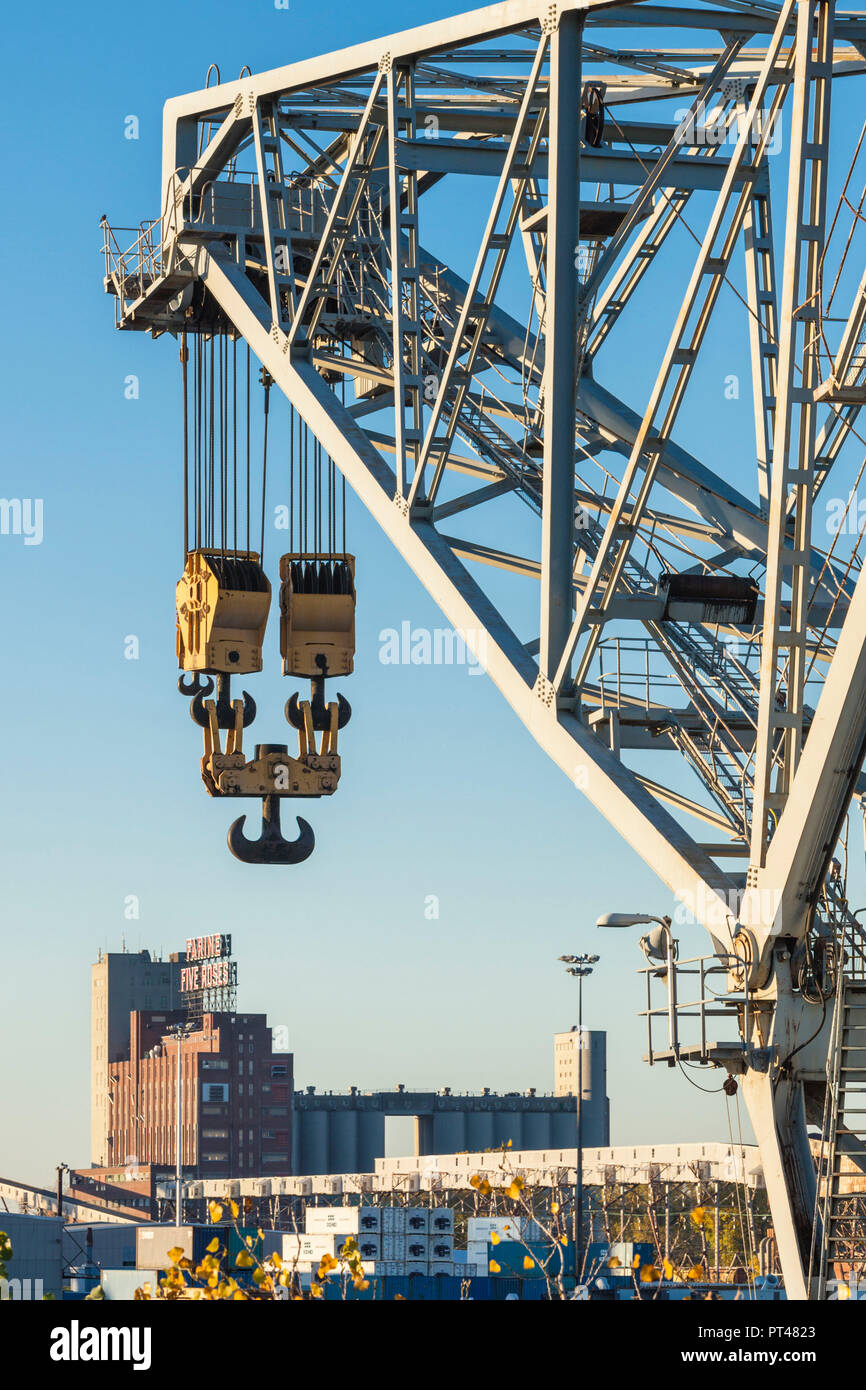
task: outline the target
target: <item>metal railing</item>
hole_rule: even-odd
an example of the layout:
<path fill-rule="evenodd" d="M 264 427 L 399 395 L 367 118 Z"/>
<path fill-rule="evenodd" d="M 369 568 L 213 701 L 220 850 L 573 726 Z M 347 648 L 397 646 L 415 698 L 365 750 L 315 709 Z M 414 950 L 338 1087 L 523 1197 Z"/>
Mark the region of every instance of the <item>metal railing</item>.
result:
<path fill-rule="evenodd" d="M 137 300 L 162 272 L 160 218 L 138 224 L 138 228 L 113 228 L 103 219 L 103 250 L 106 288 L 113 287 L 117 300 L 117 315 L 121 313 L 124 305 Z M 136 233 L 135 240 L 123 251 L 117 239 L 117 233 Z"/>
<path fill-rule="evenodd" d="M 653 1066 L 660 1052 L 666 1064 L 679 1059 L 685 1048 L 689 1051 L 686 1060 L 708 1063 L 714 1060 L 709 1044 L 721 1041 L 730 1047 L 745 1046 L 742 1039 L 750 1036 L 749 997 L 745 989 L 727 991 L 731 973 L 742 971 L 743 961 L 732 954 L 697 956 L 681 961 L 677 959 L 677 943 L 668 935 L 666 958 L 650 964 L 639 972 L 646 978 L 646 1007 L 638 1015 L 647 1019 L 648 1051 L 647 1061 Z M 719 1040 L 710 1038 L 707 1025 L 709 1020 L 718 1018 L 737 1022 L 737 1038 Z M 683 977 L 696 977 L 697 991 L 695 997 L 680 998 L 680 990 Z M 654 1021 L 660 1019 L 666 1023 L 667 1047 L 658 1047 L 654 1035 Z M 666 993 L 665 1004 L 653 1007 L 652 990 L 653 979 L 664 985 Z M 683 1041 L 681 1023 L 696 1020 L 696 1042 Z M 716 976 L 724 976 L 725 994 L 714 991 L 707 981 Z M 724 996 L 725 1007 L 718 1007 Z"/>

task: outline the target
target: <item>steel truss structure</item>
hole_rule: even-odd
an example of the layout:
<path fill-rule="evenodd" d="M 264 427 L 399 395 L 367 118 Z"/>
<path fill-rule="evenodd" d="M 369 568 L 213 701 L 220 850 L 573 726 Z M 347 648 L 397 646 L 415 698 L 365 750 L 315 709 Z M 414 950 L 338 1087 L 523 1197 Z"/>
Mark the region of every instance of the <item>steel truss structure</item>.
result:
<path fill-rule="evenodd" d="M 539 743 L 709 931 L 713 952 L 730 966 L 731 990 L 748 993 L 738 1046 L 724 1061 L 739 1076 L 761 1151 L 788 1297 L 814 1296 L 834 1251 L 821 1220 L 806 1126 L 840 1110 L 826 1103 L 837 978 L 866 959 L 833 859 L 866 749 L 866 586 L 860 576 L 859 537 L 846 527 L 825 545 L 815 503 L 832 474 L 849 494 L 866 391 L 866 276 L 855 282 L 857 208 L 831 167 L 831 107 L 861 85 L 866 67 L 866 17 L 835 14 L 832 0 L 723 0 L 713 6 L 507 0 L 489 8 L 167 101 L 160 213 L 126 252 L 106 227 L 106 278 L 122 329 L 242 336 Z M 750 356 L 755 434 L 751 458 L 707 433 L 703 460 L 677 440 L 684 403 L 706 392 L 705 364 L 718 322 L 738 324 Z M 459 219 L 469 274 L 459 275 L 424 237 L 446 210 Z M 614 392 L 618 360 L 634 363 L 636 332 L 652 385 Z M 848 116 L 832 147 L 847 169 L 857 139 Z M 859 1140 L 842 1131 L 832 1142 L 857 1157 Z M 647 298 L 664 270 L 662 305 Z M 827 314 L 848 293 L 851 312 Z M 646 775 L 648 752 L 665 771 Z"/>

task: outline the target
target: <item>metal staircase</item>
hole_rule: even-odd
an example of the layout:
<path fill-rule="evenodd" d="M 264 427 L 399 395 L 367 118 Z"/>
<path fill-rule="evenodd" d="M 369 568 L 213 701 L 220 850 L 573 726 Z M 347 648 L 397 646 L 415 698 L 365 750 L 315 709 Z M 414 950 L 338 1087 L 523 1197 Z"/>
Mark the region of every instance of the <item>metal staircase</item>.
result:
<path fill-rule="evenodd" d="M 851 1159 L 855 1168 L 866 1172 L 866 982 L 840 973 L 835 999 L 833 1034 L 828 1057 L 826 1106 L 819 1161 L 819 1200 L 821 1220 L 813 1246 L 813 1257 L 817 1245 L 818 1298 L 825 1299 L 829 1277 L 861 1277 L 866 1273 L 866 1192 L 851 1191 L 857 1172 L 843 1171 L 843 1161 Z"/>

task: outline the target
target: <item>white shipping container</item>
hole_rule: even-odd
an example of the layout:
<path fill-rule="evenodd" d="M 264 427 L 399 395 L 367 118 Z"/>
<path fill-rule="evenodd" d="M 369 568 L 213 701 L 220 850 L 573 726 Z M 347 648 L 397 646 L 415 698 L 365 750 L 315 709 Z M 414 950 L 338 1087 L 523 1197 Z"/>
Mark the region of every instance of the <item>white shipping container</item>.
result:
<path fill-rule="evenodd" d="M 406 1261 L 403 1266 L 401 1272 L 407 1275 L 418 1274 L 426 1276 L 428 1273 L 428 1264 L 426 1260 L 424 1261 Z"/>
<path fill-rule="evenodd" d="M 403 1260 L 405 1252 L 405 1236 L 401 1233 L 392 1233 L 382 1234 L 382 1252 L 384 1260 Z"/>
<path fill-rule="evenodd" d="M 361 1261 L 361 1269 L 363 1274 L 368 1277 L 377 1274 L 381 1276 L 384 1271 L 382 1261 Z M 311 1264 L 305 1266 L 301 1272 L 302 1279 L 308 1275 L 315 1278 L 318 1272 L 319 1262 L 314 1260 Z M 347 1270 L 334 1270 L 328 1275 L 328 1280 L 339 1283 L 344 1273 L 348 1281 L 352 1278 Z"/>
<path fill-rule="evenodd" d="M 311 1180 L 312 1182 L 312 1190 L 314 1194 L 331 1195 L 340 1195 L 342 1191 L 342 1177 L 337 1175 L 327 1174 L 325 1175 L 313 1175 Z"/>
<path fill-rule="evenodd" d="M 363 1260 L 372 1260 L 381 1261 L 383 1257 L 382 1242 L 382 1236 L 374 1234 L 359 1233 L 356 1238 L 359 1251 Z"/>
<path fill-rule="evenodd" d="M 406 1211 L 405 1207 L 389 1206 L 384 1206 L 380 1208 L 381 1218 L 381 1229 L 383 1234 L 397 1233 L 406 1234 Z"/>
<path fill-rule="evenodd" d="M 404 1239 L 404 1256 L 407 1261 L 428 1261 L 429 1239 L 426 1234 L 407 1234 Z"/>
<path fill-rule="evenodd" d="M 284 1233 L 283 1238 L 281 1256 L 284 1262 L 295 1263 L 303 1263 L 320 1260 L 325 1255 L 337 1256 L 347 1237 L 345 1234 L 326 1233 L 306 1234 Z"/>
<path fill-rule="evenodd" d="M 318 1207 L 308 1206 L 306 1210 L 306 1231 L 311 1234 L 319 1232 L 334 1232 L 346 1234 L 366 1233 L 375 1234 L 380 1232 L 381 1226 L 379 1209 L 374 1207 L 324 1206 Z"/>
<path fill-rule="evenodd" d="M 437 1235 L 428 1237 L 428 1259 L 432 1261 L 445 1260 L 449 1262 L 453 1261 L 453 1235 Z"/>
<path fill-rule="evenodd" d="M 443 1275 L 452 1276 L 455 1271 L 455 1267 L 451 1261 L 431 1261 L 429 1267 L 429 1272 L 431 1276 Z"/>
<path fill-rule="evenodd" d="M 488 1243 L 485 1241 L 472 1241 L 467 1244 L 466 1257 L 468 1262 L 482 1265 L 486 1270 L 488 1259 Z M 457 1251 L 453 1257 L 457 1258 Z"/>
<path fill-rule="evenodd" d="M 437 1207 L 429 1210 L 429 1223 L 428 1227 L 430 1234 L 454 1234 L 454 1214 L 453 1209 L 442 1207 Z"/>
<path fill-rule="evenodd" d="M 360 1207 L 326 1206 L 316 1207 L 307 1205 L 305 1219 L 306 1232 L 310 1234 L 329 1233 L 352 1234 L 357 1233 Z"/>
<path fill-rule="evenodd" d="M 508 1216 L 491 1216 L 487 1217 L 469 1217 L 467 1223 L 467 1244 L 478 1242 L 489 1242 L 490 1235 L 495 1232 L 501 1240 L 518 1240 L 522 1239 L 523 1221 L 522 1217 Z"/>
<path fill-rule="evenodd" d="M 429 1227 L 429 1211 L 425 1208 L 416 1207 L 418 1208 L 410 1208 L 406 1210 L 406 1226 L 407 1234 L 427 1234 Z"/>

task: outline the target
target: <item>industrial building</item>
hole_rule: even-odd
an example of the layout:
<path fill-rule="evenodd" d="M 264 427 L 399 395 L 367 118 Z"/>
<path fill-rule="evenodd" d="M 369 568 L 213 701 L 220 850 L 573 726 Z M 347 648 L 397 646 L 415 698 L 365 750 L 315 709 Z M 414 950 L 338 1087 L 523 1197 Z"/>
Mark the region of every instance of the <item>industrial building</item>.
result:
<path fill-rule="evenodd" d="M 412 1092 L 399 1085 L 394 1091 L 363 1093 L 354 1087 L 347 1094 L 318 1093 L 313 1086 L 295 1094 L 292 1172 L 297 1175 L 373 1171 L 375 1161 L 386 1153 L 385 1120 L 392 1115 L 415 1119 L 415 1155 L 440 1155 L 462 1150 L 486 1150 L 510 1144 L 515 1149 L 541 1149 L 574 1145 L 576 1137 L 576 1105 L 574 1095 L 538 1095 L 534 1089 L 521 1093 L 496 1094 L 485 1088 L 481 1094 L 453 1094 L 449 1087 L 435 1092 Z M 609 1103 L 605 1093 L 604 1034 L 593 1034 L 596 1044 L 593 1066 L 587 1066 L 583 1092 L 583 1133 L 586 1143 L 603 1146 L 609 1142 Z"/>
<path fill-rule="evenodd" d="M 167 960 L 145 949 L 136 953 L 120 952 L 104 953 L 100 950 L 91 970 L 91 1165 L 106 1166 L 119 1161 L 109 1141 L 111 1125 L 110 1064 L 129 1058 L 130 1043 L 130 1014 L 140 1010 L 173 1010 L 179 1006 L 181 961 L 179 956 Z"/>
<path fill-rule="evenodd" d="M 155 1174 L 176 1166 L 178 1141 L 184 1175 L 205 1177 L 291 1170 L 293 1056 L 273 1050 L 273 1035 L 264 1014 L 238 1013 L 230 936 L 213 934 L 186 940 L 186 949 L 163 960 L 148 953 L 101 953 L 92 968 L 92 1168 L 74 1174 L 73 1189 L 94 1200 L 107 1200 L 129 1212 L 150 1207 Z M 180 1082 L 180 1117 L 178 1113 L 178 1078 Z"/>
<path fill-rule="evenodd" d="M 318 1092 L 314 1086 L 294 1094 L 292 1054 L 274 1052 L 266 1015 L 236 1013 L 235 969 L 228 935 L 189 938 L 185 950 L 163 959 L 148 952 L 100 953 L 92 968 L 92 1166 L 74 1173 L 72 1189 L 89 1201 L 104 1202 L 127 1216 L 151 1208 L 157 1180 L 175 1168 L 177 1145 L 177 1067 L 180 1054 L 182 1083 L 181 1160 L 185 1179 L 281 1174 L 305 1175 L 371 1172 L 386 1152 L 386 1124 L 389 1116 L 415 1119 L 414 1154 L 421 1156 L 501 1147 L 538 1150 L 575 1145 L 578 1037 L 584 1037 L 581 1107 L 584 1143 L 602 1147 L 610 1141 L 609 1102 L 606 1093 L 606 1037 L 602 1032 L 572 1030 L 555 1037 L 555 1096 L 527 1092 L 456 1094 L 448 1086 L 435 1091 L 378 1091 Z"/>

